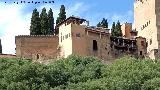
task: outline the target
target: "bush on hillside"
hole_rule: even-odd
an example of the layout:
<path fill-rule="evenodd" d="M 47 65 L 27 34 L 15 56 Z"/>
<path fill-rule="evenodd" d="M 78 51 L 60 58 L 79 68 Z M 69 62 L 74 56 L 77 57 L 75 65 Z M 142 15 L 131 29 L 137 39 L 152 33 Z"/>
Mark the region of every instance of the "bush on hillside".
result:
<path fill-rule="evenodd" d="M 108 65 L 103 64 L 101 61 L 96 58 L 90 57 L 81 57 L 76 55 L 72 55 L 65 59 L 61 59 L 47 65 L 36 63 L 30 62 L 32 61 L 17 59 L 0 59 L 0 89 L 3 90 L 57 90 L 109 90 L 156 90 L 160 89 L 160 61 L 157 61 L 156 63 L 151 60 L 145 60 L 137 59 L 129 57 L 126 57 L 118 59 L 115 63 Z"/>

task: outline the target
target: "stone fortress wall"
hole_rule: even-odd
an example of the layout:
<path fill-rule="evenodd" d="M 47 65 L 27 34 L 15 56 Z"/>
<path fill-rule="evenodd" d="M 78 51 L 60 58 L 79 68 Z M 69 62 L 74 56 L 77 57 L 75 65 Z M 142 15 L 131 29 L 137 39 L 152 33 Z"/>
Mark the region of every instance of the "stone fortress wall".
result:
<path fill-rule="evenodd" d="M 16 42 L 16 56 L 21 58 L 34 59 L 44 59 L 57 58 L 58 54 L 58 48 L 57 50 L 58 44 L 58 37 L 56 36 L 50 35 L 46 36 L 40 35 L 41 36 L 37 35 L 19 35 L 21 36 L 16 36 L 15 40 L 16 38 L 15 44 Z"/>

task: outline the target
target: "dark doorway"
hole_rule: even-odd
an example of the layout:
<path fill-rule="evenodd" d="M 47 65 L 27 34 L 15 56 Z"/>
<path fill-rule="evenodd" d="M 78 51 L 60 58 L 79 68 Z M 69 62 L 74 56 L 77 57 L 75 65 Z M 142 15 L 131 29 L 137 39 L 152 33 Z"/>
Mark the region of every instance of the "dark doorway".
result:
<path fill-rule="evenodd" d="M 142 51 L 140 51 L 140 55 L 142 55 Z"/>
<path fill-rule="evenodd" d="M 39 54 L 37 54 L 37 59 L 39 59 Z"/>
<path fill-rule="evenodd" d="M 93 40 L 93 51 L 97 51 L 98 50 L 97 41 L 95 40 Z"/>

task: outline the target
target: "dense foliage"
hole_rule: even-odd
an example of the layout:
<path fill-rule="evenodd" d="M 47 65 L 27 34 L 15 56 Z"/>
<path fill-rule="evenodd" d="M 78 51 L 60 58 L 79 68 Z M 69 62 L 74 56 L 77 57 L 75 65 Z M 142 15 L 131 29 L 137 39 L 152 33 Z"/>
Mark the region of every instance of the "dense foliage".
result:
<path fill-rule="evenodd" d="M 121 26 L 120 22 L 118 21 L 115 26 L 115 22 L 113 22 L 111 31 L 111 35 L 114 37 L 122 37 L 122 33 Z"/>
<path fill-rule="evenodd" d="M 91 57 L 82 57 L 74 55 L 71 56 L 65 59 L 58 60 L 54 62 L 47 65 L 44 64 L 34 63 L 28 60 L 14 59 L 0 59 L 0 90 L 65 90 L 118 90 L 159 90 L 160 88 L 160 61 L 154 62 L 150 60 L 138 60 L 133 58 L 127 57 L 119 59 L 114 63 L 109 65 L 106 65 L 102 63 L 98 59 Z"/>
<path fill-rule="evenodd" d="M 108 23 L 107 19 L 103 18 L 102 21 L 97 24 L 97 28 L 98 27 L 108 28 Z"/>
<path fill-rule="evenodd" d="M 61 5 L 59 14 L 58 15 L 56 22 L 56 25 L 58 25 L 58 24 L 66 19 L 66 15 L 65 6 L 63 5 Z M 58 26 L 55 30 L 55 34 L 58 34 L 59 33 L 59 29 Z"/>
<path fill-rule="evenodd" d="M 40 28 L 41 24 L 40 26 L 40 20 L 39 13 L 36 8 L 35 10 L 34 8 L 32 15 L 31 22 L 30 31 L 30 35 L 40 35 L 41 34 L 41 30 L 40 32 L 41 29 Z"/>
<path fill-rule="evenodd" d="M 46 9 L 44 8 L 43 8 L 41 13 L 39 16 L 39 11 L 38 13 L 37 9 L 34 9 L 32 15 L 31 22 L 30 31 L 30 35 L 53 35 L 54 33 L 54 20 L 53 13 L 51 7 L 49 11 L 48 10 L 48 14 L 46 13 Z"/>

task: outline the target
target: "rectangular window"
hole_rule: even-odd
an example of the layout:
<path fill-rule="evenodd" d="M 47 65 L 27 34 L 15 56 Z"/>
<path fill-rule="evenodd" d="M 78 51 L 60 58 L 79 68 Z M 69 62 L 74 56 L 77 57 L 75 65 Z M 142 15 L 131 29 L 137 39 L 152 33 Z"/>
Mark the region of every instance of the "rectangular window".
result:
<path fill-rule="evenodd" d="M 95 40 L 93 40 L 93 51 L 97 51 L 98 50 L 97 41 Z"/>
<path fill-rule="evenodd" d="M 141 41 L 141 46 L 144 46 L 144 41 Z"/>
<path fill-rule="evenodd" d="M 77 32 L 76 37 L 80 37 L 80 33 L 78 33 Z"/>
<path fill-rule="evenodd" d="M 61 43 L 62 41 L 62 35 L 61 37 Z"/>
<path fill-rule="evenodd" d="M 67 35 L 65 35 L 65 39 L 67 39 Z"/>
<path fill-rule="evenodd" d="M 69 36 L 70 38 L 70 34 L 69 32 Z"/>
<path fill-rule="evenodd" d="M 150 39 L 150 46 L 152 43 L 152 39 Z"/>
<path fill-rule="evenodd" d="M 68 39 L 68 34 L 66 36 Z"/>

